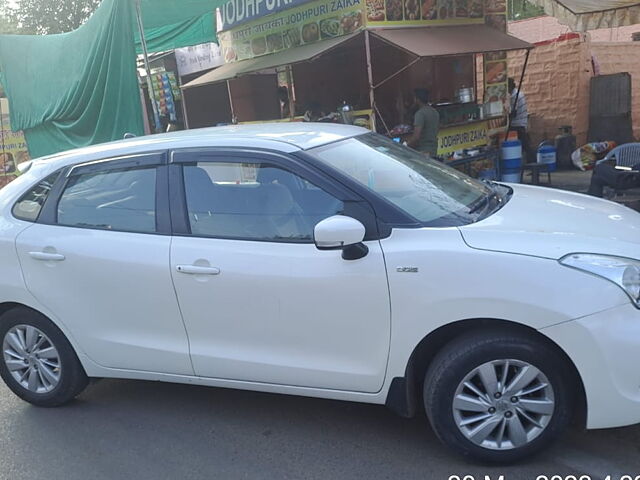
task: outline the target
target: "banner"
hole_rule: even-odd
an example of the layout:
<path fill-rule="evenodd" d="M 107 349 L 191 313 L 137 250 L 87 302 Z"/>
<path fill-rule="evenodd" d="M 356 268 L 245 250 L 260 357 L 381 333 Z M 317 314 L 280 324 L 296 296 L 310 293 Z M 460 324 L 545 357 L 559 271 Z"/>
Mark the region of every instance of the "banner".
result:
<path fill-rule="evenodd" d="M 488 122 L 473 123 L 456 127 L 441 129 L 438 135 L 438 148 L 437 155 L 440 156 L 451 154 L 459 150 L 467 149 L 479 146 L 486 145 L 488 141 Z"/>
<path fill-rule="evenodd" d="M 0 97 L 0 109 L 1 113 L 0 124 L 0 176 L 13 176 L 18 174 L 17 169 L 18 164 L 30 159 L 24 136 L 22 132 L 12 132 L 10 124 L 8 100 Z M 0 185 L 7 183 L 0 180 Z"/>
<path fill-rule="evenodd" d="M 220 66 L 224 63 L 220 47 L 214 43 L 207 43 L 199 45 L 176 49 L 175 53 L 178 71 L 179 76 L 184 76 Z"/>
<path fill-rule="evenodd" d="M 252 23 L 244 27 L 225 32 L 221 32 L 218 36 L 226 63 L 264 55 L 307 44 L 352 33 L 362 29 L 364 25 L 363 18 L 364 0 L 321 0 L 274 15 L 270 15 L 268 19 Z"/>
<path fill-rule="evenodd" d="M 220 26 L 219 30 L 224 31 L 265 16 L 293 8 L 309 2 L 311 0 L 229 0 L 220 7 L 219 12 Z"/>
<path fill-rule="evenodd" d="M 484 0 L 366 0 L 367 26 L 397 26 L 428 25 L 459 25 L 479 23 L 484 23 Z"/>

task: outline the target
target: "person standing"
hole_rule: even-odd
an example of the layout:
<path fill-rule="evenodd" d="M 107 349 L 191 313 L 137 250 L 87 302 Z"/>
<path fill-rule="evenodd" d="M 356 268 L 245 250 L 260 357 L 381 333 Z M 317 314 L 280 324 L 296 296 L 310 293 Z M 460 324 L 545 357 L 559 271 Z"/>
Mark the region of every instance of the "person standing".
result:
<path fill-rule="evenodd" d="M 414 90 L 415 102 L 418 109 L 414 116 L 414 131 L 412 136 L 407 140 L 407 144 L 417 150 L 430 156 L 436 156 L 438 147 L 438 135 L 440 123 L 440 116 L 437 110 L 429 105 L 429 92 L 425 89 L 419 88 Z"/>
<path fill-rule="evenodd" d="M 518 138 L 522 144 L 523 153 L 526 155 L 526 162 L 535 162 L 536 160 L 532 154 L 529 143 L 528 130 L 528 124 L 529 118 L 527 101 L 523 92 L 517 89 L 515 80 L 512 78 L 508 78 L 508 85 L 511 97 L 511 115 L 510 130 L 517 132 Z"/>

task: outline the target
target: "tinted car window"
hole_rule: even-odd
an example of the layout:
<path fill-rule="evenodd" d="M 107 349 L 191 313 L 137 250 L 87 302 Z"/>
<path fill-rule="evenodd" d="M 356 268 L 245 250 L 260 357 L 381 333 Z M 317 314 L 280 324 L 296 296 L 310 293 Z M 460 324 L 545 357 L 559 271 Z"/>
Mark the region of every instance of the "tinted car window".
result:
<path fill-rule="evenodd" d="M 313 229 L 319 221 L 342 212 L 344 208 L 343 202 L 328 194 L 314 185 L 288 171 L 268 164 L 203 162 L 184 167 L 185 189 L 191 232 L 196 235 L 251 240 L 293 242 L 313 242 Z"/>
<path fill-rule="evenodd" d="M 14 206 L 12 211 L 14 216 L 19 219 L 32 222 L 36 221 L 53 185 L 61 172 L 56 172 L 43 180 L 22 196 L 18 202 Z"/>
<path fill-rule="evenodd" d="M 111 170 L 102 172 L 83 174 L 71 177 L 62 195 L 58 205 L 58 224 L 62 225 L 134 232 L 151 233 L 156 232 L 156 168 Z"/>

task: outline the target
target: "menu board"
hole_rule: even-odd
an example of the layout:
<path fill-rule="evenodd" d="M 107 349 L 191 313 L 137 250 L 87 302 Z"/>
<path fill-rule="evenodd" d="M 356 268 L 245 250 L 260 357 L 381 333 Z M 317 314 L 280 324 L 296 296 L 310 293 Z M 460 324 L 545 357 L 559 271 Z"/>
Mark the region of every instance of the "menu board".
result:
<path fill-rule="evenodd" d="M 484 72 L 485 102 L 497 106 L 496 110 L 501 106 L 502 110 L 505 115 L 499 120 L 494 119 L 490 123 L 490 131 L 497 131 L 506 128 L 507 120 L 507 114 L 510 110 L 508 84 L 508 56 L 506 52 L 492 52 L 484 55 Z M 486 14 L 485 21 L 487 25 L 503 33 L 507 33 L 507 7 L 506 0 L 485 0 L 485 10 Z"/>
<path fill-rule="evenodd" d="M 504 33 L 507 33 L 507 7 L 506 0 L 485 0 L 485 10 L 486 16 L 485 20 L 486 24 Z"/>
<path fill-rule="evenodd" d="M 269 16 L 259 21 L 251 22 L 245 26 L 224 32 L 220 32 L 218 36 L 226 63 L 260 56 L 356 32 L 364 27 L 363 14 L 365 0 L 322 0 L 313 2 L 275 14 Z"/>
<path fill-rule="evenodd" d="M 373 26 L 396 25 L 436 25 L 441 24 L 450 25 L 480 23 L 484 22 L 484 0 L 367 0 L 367 24 Z"/>

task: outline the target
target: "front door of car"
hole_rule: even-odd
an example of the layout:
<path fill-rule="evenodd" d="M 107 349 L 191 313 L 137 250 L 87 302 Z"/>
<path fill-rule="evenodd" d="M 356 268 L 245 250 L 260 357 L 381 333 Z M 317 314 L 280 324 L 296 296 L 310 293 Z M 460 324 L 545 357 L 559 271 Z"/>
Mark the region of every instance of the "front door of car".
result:
<path fill-rule="evenodd" d="M 34 297 L 64 324 L 88 357 L 101 366 L 113 368 L 179 374 L 193 374 L 189 356 L 187 335 L 181 317 L 171 279 L 169 260 L 171 238 L 168 206 L 166 154 L 162 153 L 114 160 L 79 166 L 63 174 L 54 185 L 37 222 L 22 232 L 17 239 L 17 248 L 27 287 Z"/>
<path fill-rule="evenodd" d="M 258 153 L 200 151 L 174 152 L 171 168 L 172 212 L 175 232 L 171 250 L 172 272 L 181 310 L 189 334 L 192 360 L 196 374 L 205 377 L 294 386 L 377 393 L 383 385 L 390 338 L 390 304 L 383 254 L 378 239 L 364 240 L 370 251 L 366 257 L 353 261 L 344 260 L 340 251 L 320 251 L 313 242 L 314 226 L 323 219 L 338 214 L 353 216 L 368 225 L 369 236 L 375 236 L 375 218 L 369 206 L 351 196 L 292 159 Z"/>

